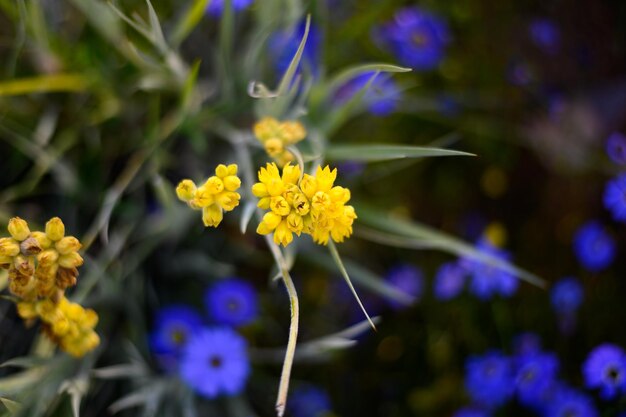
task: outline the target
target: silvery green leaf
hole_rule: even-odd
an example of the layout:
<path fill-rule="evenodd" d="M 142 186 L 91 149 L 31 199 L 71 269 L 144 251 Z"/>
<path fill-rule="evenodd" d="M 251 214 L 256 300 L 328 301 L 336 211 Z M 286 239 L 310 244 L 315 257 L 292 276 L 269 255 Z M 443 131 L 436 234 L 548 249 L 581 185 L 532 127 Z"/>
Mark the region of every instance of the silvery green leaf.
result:
<path fill-rule="evenodd" d="M 473 154 L 460 151 L 439 148 L 404 145 L 370 144 L 354 144 L 340 145 L 332 144 L 327 148 L 326 155 L 327 159 L 338 161 L 364 161 L 369 162 L 413 158 L 436 157 L 447 156 L 476 156 Z"/>

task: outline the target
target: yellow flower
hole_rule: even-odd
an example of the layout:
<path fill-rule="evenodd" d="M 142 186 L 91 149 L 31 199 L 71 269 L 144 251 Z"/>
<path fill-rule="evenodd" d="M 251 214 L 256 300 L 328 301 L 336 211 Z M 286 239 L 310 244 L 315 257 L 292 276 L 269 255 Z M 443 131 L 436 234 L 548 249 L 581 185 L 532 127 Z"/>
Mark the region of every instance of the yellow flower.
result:
<path fill-rule="evenodd" d="M 181 181 L 176 188 L 176 193 L 179 199 L 185 202 L 194 210 L 202 210 L 202 218 L 203 222 L 206 227 L 217 227 L 223 219 L 223 212 L 231 211 L 238 206 L 241 196 L 235 191 L 241 187 L 241 181 L 237 175 L 238 168 L 236 164 L 227 165 L 219 164 L 215 170 L 215 175 L 207 179 L 204 184 L 198 187 L 192 180 L 186 179 Z"/>
<path fill-rule="evenodd" d="M 294 155 L 286 149 L 287 146 L 292 145 L 300 141 L 306 137 L 306 131 L 304 127 L 300 122 L 294 121 L 286 121 L 282 122 L 270 117 L 265 117 L 257 122 L 253 127 L 253 131 L 256 137 L 263 146 L 269 156 L 273 158 L 281 167 L 294 160 Z"/>

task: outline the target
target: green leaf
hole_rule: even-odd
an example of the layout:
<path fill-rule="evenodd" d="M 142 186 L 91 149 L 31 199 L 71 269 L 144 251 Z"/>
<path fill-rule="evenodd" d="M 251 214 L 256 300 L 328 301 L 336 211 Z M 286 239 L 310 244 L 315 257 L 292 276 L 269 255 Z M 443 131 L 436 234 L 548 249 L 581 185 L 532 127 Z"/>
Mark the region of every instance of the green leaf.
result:
<path fill-rule="evenodd" d="M 256 205 L 254 201 L 248 201 L 244 206 L 240 222 L 240 230 L 242 234 L 245 234 L 249 223 L 256 208 Z"/>
<path fill-rule="evenodd" d="M 10 96 L 34 93 L 65 92 L 81 92 L 86 90 L 89 84 L 87 78 L 79 74 L 53 74 L 51 75 L 45 75 L 27 78 L 14 79 L 2 82 L 0 82 L 0 96 Z"/>
<path fill-rule="evenodd" d="M 38 384 L 41 384 L 42 379 L 45 378 L 48 369 L 45 367 L 35 367 L 37 368 L 32 368 L 19 373 L 8 376 L 0 379 L 0 395 L 19 393 L 29 388 L 34 387 Z"/>
<path fill-rule="evenodd" d="M 411 69 L 394 65 L 382 63 L 374 63 L 370 64 L 366 64 L 350 67 L 338 73 L 337 75 L 333 76 L 327 84 L 326 90 L 326 94 L 330 95 L 337 89 L 347 82 L 362 74 L 370 72 L 404 73 L 412 71 Z"/>
<path fill-rule="evenodd" d="M 284 95 L 292 84 L 293 78 L 295 74 L 303 53 L 305 47 L 309 32 L 311 20 L 311 16 L 307 15 L 304 33 L 298 48 L 291 61 L 289 66 L 285 72 L 279 84 L 277 91 L 278 96 Z"/>
<path fill-rule="evenodd" d="M 195 0 L 193 5 L 188 9 L 181 20 L 177 24 L 172 36 L 172 43 L 175 45 L 180 45 L 187 36 L 189 35 L 202 19 L 205 15 L 206 10 L 210 4 L 212 0 Z"/>
<path fill-rule="evenodd" d="M 337 129 L 351 117 L 362 102 L 367 92 L 380 72 L 377 71 L 369 77 L 368 81 L 351 97 L 346 101 L 343 105 L 339 106 L 330 113 L 323 129 L 326 135 L 328 136 Z"/>
<path fill-rule="evenodd" d="M 519 278 L 542 288 L 546 287 L 545 281 L 537 276 L 513 265 L 508 262 L 485 253 L 477 249 L 472 245 L 422 224 L 403 219 L 395 218 L 384 212 L 362 204 L 354 204 L 360 222 L 367 224 L 372 227 L 378 228 L 390 234 L 405 238 L 410 238 L 412 245 L 424 245 L 460 256 L 471 258 L 501 269 Z"/>
<path fill-rule="evenodd" d="M 438 157 L 443 156 L 476 156 L 473 154 L 460 151 L 438 148 L 403 145 L 367 144 L 356 144 L 354 145 L 331 145 L 327 148 L 326 155 L 327 159 L 331 160 L 340 161 L 348 160 L 353 161 L 380 161 L 411 158 Z"/>
<path fill-rule="evenodd" d="M 102 2 L 94 0 L 71 0 L 74 6 L 80 10 L 87 18 L 92 26 L 111 43 L 118 45 L 123 37 L 123 33 L 120 21 L 111 10 Z"/>
<path fill-rule="evenodd" d="M 152 39 L 155 44 L 163 51 L 164 51 L 168 48 L 163 33 L 158 17 L 150 1 L 151 0 L 145 0 L 148 8 Z"/>
<path fill-rule="evenodd" d="M 12 400 L 6 398 L 0 397 L 0 401 L 6 408 L 11 414 L 17 414 L 21 411 L 22 405 L 19 403 Z"/>
<path fill-rule="evenodd" d="M 333 241 L 329 239 L 328 247 L 331 254 L 334 260 L 342 275 L 363 312 L 371 326 L 376 331 L 376 327 L 363 305 L 356 291 L 353 286 L 347 271 L 343 264 L 335 245 Z"/>

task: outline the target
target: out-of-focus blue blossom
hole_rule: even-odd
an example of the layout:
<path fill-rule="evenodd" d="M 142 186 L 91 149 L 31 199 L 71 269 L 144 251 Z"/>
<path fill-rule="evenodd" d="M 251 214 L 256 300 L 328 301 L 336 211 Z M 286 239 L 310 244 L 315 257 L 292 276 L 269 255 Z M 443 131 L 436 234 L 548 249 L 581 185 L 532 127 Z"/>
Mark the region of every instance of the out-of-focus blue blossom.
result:
<path fill-rule="evenodd" d="M 598 414 L 592 401 L 587 395 L 574 389 L 567 387 L 559 387 L 556 391 L 553 397 L 547 405 L 545 413 L 545 417 L 597 417 Z"/>
<path fill-rule="evenodd" d="M 270 36 L 268 44 L 270 54 L 273 59 L 275 70 L 281 75 L 287 70 L 296 52 L 304 34 L 306 22 L 302 21 L 290 29 L 276 32 Z M 315 25 L 311 23 L 305 47 L 299 64 L 299 68 L 303 68 L 314 76 L 319 75 L 321 38 L 321 34 Z"/>
<path fill-rule="evenodd" d="M 457 297 L 463 289 L 466 278 L 466 270 L 457 262 L 450 262 L 441 265 L 434 279 L 433 290 L 435 297 L 440 300 L 448 300 Z"/>
<path fill-rule="evenodd" d="M 574 313 L 578 310 L 584 299 L 584 290 L 580 281 L 572 277 L 568 277 L 562 279 L 555 283 L 551 290 L 550 294 L 552 306 L 557 313 L 566 314 Z"/>
<path fill-rule="evenodd" d="M 481 356 L 472 356 L 467 360 L 466 365 L 465 386 L 467 391 L 474 402 L 486 407 L 496 407 L 503 404 L 511 398 L 514 388 L 514 376 L 510 359 L 498 351 L 490 351 Z"/>
<path fill-rule="evenodd" d="M 621 174 L 607 183 L 604 194 L 604 205 L 612 214 L 613 218 L 617 221 L 626 222 L 626 174 Z"/>
<path fill-rule="evenodd" d="M 436 68 L 444 58 L 445 50 L 451 39 L 447 23 L 443 19 L 420 7 L 415 6 L 403 8 L 396 12 L 392 20 L 375 30 L 374 36 L 382 48 L 388 49 L 395 55 L 401 64 L 417 70 L 430 70 Z"/>
<path fill-rule="evenodd" d="M 245 325 L 255 320 L 258 315 L 258 307 L 257 294 L 253 286 L 249 283 L 243 280 L 235 278 L 220 280 L 212 285 L 206 292 L 204 298 L 205 306 L 210 316 L 214 322 L 221 325 L 236 326 L 240 326 Z"/>
<path fill-rule="evenodd" d="M 534 354 L 540 352 L 542 343 L 541 344 L 541 339 L 537 334 L 530 332 L 526 332 L 518 335 L 513 339 L 513 350 L 516 355 L 525 355 Z"/>
<path fill-rule="evenodd" d="M 423 272 L 419 269 L 411 265 L 403 264 L 394 267 L 387 272 L 385 279 L 389 284 L 403 293 L 409 296 L 416 302 L 421 298 L 423 290 L 424 282 Z M 404 307 L 405 305 L 394 300 L 389 300 L 389 304 L 393 307 L 397 309 Z"/>
<path fill-rule="evenodd" d="M 582 370 L 585 381 L 585 385 L 589 388 L 599 388 L 601 397 L 605 399 L 611 399 L 615 397 L 620 393 L 626 392 L 626 355 L 621 347 L 611 344 L 602 344 L 591 351 L 583 365 Z"/>
<path fill-rule="evenodd" d="M 489 417 L 491 414 L 485 410 L 480 408 L 474 407 L 465 407 L 456 411 L 453 415 L 453 417 Z"/>
<path fill-rule="evenodd" d="M 222 14 L 224 6 L 224 0 L 211 0 L 207 8 L 207 13 L 213 16 L 219 16 Z M 248 7 L 255 0 L 231 0 L 232 7 L 234 11 L 239 11 L 244 9 Z"/>
<path fill-rule="evenodd" d="M 445 94 L 440 96 L 436 100 L 436 107 L 439 114 L 446 117 L 454 117 L 458 115 L 461 111 L 461 105 L 457 99 L 450 95 Z"/>
<path fill-rule="evenodd" d="M 626 136 L 619 132 L 613 132 L 608 138 L 606 142 L 606 151 L 611 160 L 617 164 L 626 165 Z"/>
<path fill-rule="evenodd" d="M 466 258 L 462 260 L 463 267 L 470 273 L 471 279 L 469 288 L 471 293 L 481 300 L 487 300 L 497 294 L 506 297 L 512 296 L 516 291 L 518 287 L 518 280 L 510 273 L 498 267 L 482 261 L 471 258 Z M 509 261 L 511 257 L 509 253 L 503 250 L 497 248 L 485 239 L 481 239 L 476 245 L 477 249 L 483 253 L 505 261 Z"/>
<path fill-rule="evenodd" d="M 522 87 L 529 85 L 533 81 L 534 77 L 533 71 L 527 62 L 518 60 L 514 60 L 509 64 L 507 72 L 507 78 L 509 82 L 513 85 Z"/>
<path fill-rule="evenodd" d="M 337 167 L 338 171 L 342 173 L 342 177 L 351 179 L 359 177 L 363 172 L 365 170 L 366 164 L 362 162 L 358 161 L 343 161 L 338 163 L 337 162 Z"/>
<path fill-rule="evenodd" d="M 558 358 L 553 353 L 536 352 L 527 354 L 519 355 L 514 358 L 515 374 L 515 386 L 518 398 L 521 404 L 535 408 L 539 408 L 545 404 L 552 389 L 555 385 L 559 364 Z"/>
<path fill-rule="evenodd" d="M 604 269 L 610 265 L 614 258 L 615 254 L 615 243 L 613 239 L 598 221 L 589 221 L 580 227 L 575 234 L 574 239 L 574 250 L 578 259 L 583 266 L 590 271 L 597 272 Z"/>
<path fill-rule="evenodd" d="M 561 35 L 558 27 L 552 20 L 544 18 L 538 18 L 531 21 L 529 25 L 529 31 L 530 37 L 534 44 L 547 53 L 553 54 L 559 49 L 561 40 Z"/>
<path fill-rule="evenodd" d="M 191 307 L 184 305 L 171 305 L 158 310 L 155 317 L 154 329 L 150 336 L 150 344 L 151 348 L 155 354 L 160 355 L 179 354 L 186 344 L 191 336 L 200 329 L 203 323 L 201 316 Z"/>
<path fill-rule="evenodd" d="M 299 386 L 291 391 L 287 405 L 287 408 L 294 417 L 323 417 L 332 410 L 330 398 L 326 391 L 316 386 L 307 385 L 305 386 Z"/>
<path fill-rule="evenodd" d="M 209 398 L 214 398 L 221 394 L 230 395 L 238 394 L 244 388 L 250 369 L 249 361 L 247 356 L 245 339 L 229 328 L 204 328 L 190 337 L 181 358 L 180 371 L 181 378 L 200 395 Z"/>
<path fill-rule="evenodd" d="M 367 107 L 369 112 L 377 116 L 385 116 L 393 112 L 397 107 L 398 103 L 402 96 L 401 91 L 389 74 L 384 74 L 380 73 L 374 79 L 365 93 L 363 100 Z M 375 74 L 374 72 L 366 72 L 355 77 L 337 89 L 334 98 L 335 104 L 342 104 L 349 100 L 363 88 Z"/>

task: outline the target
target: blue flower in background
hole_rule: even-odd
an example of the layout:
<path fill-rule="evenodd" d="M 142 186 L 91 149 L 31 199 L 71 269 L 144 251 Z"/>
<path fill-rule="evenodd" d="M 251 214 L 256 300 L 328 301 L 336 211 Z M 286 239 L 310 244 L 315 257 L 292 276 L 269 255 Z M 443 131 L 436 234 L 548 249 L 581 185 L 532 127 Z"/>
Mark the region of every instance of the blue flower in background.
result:
<path fill-rule="evenodd" d="M 424 283 L 423 272 L 419 269 L 411 265 L 403 264 L 395 267 L 388 271 L 384 279 L 392 286 L 413 299 L 413 302 L 417 302 L 421 297 L 423 290 Z M 395 308 L 400 308 L 405 307 L 405 305 L 394 300 L 389 300 L 390 305 Z"/>
<path fill-rule="evenodd" d="M 585 394 L 571 388 L 565 387 L 560 387 L 556 392 L 554 396 L 547 405 L 545 413 L 545 417 L 597 417 L 598 415 L 591 399 Z"/>
<path fill-rule="evenodd" d="M 219 16 L 222 14 L 224 6 L 224 0 L 211 0 L 207 8 L 207 13 L 213 16 Z M 244 9 L 248 7 L 255 0 L 230 0 L 234 11 L 239 11 Z"/>
<path fill-rule="evenodd" d="M 258 315 L 258 307 L 257 294 L 253 286 L 249 283 L 243 280 L 235 278 L 231 278 L 218 281 L 207 290 L 204 297 L 204 303 L 209 315 L 215 323 L 222 325 L 235 326 L 240 326 L 245 325 L 255 320 Z"/>
<path fill-rule="evenodd" d="M 551 391 L 555 385 L 559 364 L 558 358 L 553 353 L 536 352 L 527 354 L 519 355 L 514 358 L 515 374 L 515 386 L 518 398 L 521 404 L 531 407 L 538 408 L 545 405 Z"/>
<path fill-rule="evenodd" d="M 306 25 L 306 21 L 300 21 L 294 28 L 276 32 L 270 36 L 268 43 L 269 47 L 269 51 L 274 63 L 274 67 L 281 77 L 290 65 L 292 59 L 297 51 L 305 30 Z M 320 56 L 321 34 L 315 25 L 311 23 L 307 40 L 298 68 L 304 68 L 314 76 L 318 76 L 320 63 Z"/>
<path fill-rule="evenodd" d="M 614 258 L 615 254 L 615 242 L 598 221 L 589 221 L 579 228 L 574 237 L 574 250 L 577 257 L 581 264 L 587 269 L 593 272 L 597 272 L 604 269 L 610 265 Z"/>
<path fill-rule="evenodd" d="M 420 7 L 415 6 L 401 9 L 397 11 L 392 20 L 374 31 L 374 37 L 382 47 L 388 49 L 394 54 L 401 64 L 417 70 L 430 70 L 436 68 L 444 58 L 445 48 L 450 42 L 450 33 L 446 22 L 441 18 Z"/>
<path fill-rule="evenodd" d="M 204 328 L 191 336 L 181 358 L 180 373 L 181 378 L 191 387 L 202 396 L 209 398 L 214 398 L 220 394 L 231 395 L 238 394 L 244 388 L 250 369 L 249 361 L 247 356 L 245 339 L 229 328 Z"/>
<path fill-rule="evenodd" d="M 531 21 L 529 25 L 529 31 L 530 37 L 534 44 L 546 52 L 552 54 L 556 52 L 560 46 L 561 36 L 559 29 L 555 23 L 552 20 L 544 18 L 538 18 Z"/>
<path fill-rule="evenodd" d="M 158 310 L 155 317 L 154 331 L 151 333 L 150 340 L 151 349 L 157 354 L 179 354 L 188 341 L 189 337 L 197 331 L 203 324 L 201 316 L 197 313 L 195 309 L 185 305 L 172 305 Z"/>
<path fill-rule="evenodd" d="M 511 398 L 514 388 L 514 384 L 513 373 L 510 359 L 498 351 L 490 351 L 481 356 L 472 356 L 467 360 L 466 364 L 465 385 L 466 389 L 473 401 L 486 407 L 495 407 L 503 404 Z"/>
<path fill-rule="evenodd" d="M 624 165 L 626 164 L 626 136 L 619 132 L 613 132 L 608 138 L 606 144 L 606 151 L 611 160 L 617 164 Z"/>
<path fill-rule="evenodd" d="M 287 404 L 287 408 L 294 417 L 323 417 L 332 410 L 330 398 L 326 391 L 318 387 L 311 385 L 304 386 L 299 386 L 291 391 Z"/>
<path fill-rule="evenodd" d="M 612 214 L 613 218 L 617 221 L 626 222 L 626 174 L 622 174 L 607 183 L 604 194 L 604 205 Z"/>
<path fill-rule="evenodd" d="M 450 262 L 441 265 L 434 278 L 433 291 L 436 298 L 440 300 L 448 300 L 457 297 L 463 289 L 466 278 L 466 270 L 457 262 Z"/>
<path fill-rule="evenodd" d="M 497 294 L 507 297 L 512 296 L 516 291 L 518 287 L 518 281 L 513 275 L 498 267 L 482 261 L 471 258 L 466 258 L 462 260 L 463 267 L 470 273 L 471 279 L 469 288 L 471 293 L 481 300 L 487 300 Z M 485 239 L 481 239 L 475 247 L 483 253 L 504 261 L 509 261 L 511 257 L 509 253 L 494 246 Z"/>
<path fill-rule="evenodd" d="M 464 408 L 457 410 L 453 415 L 453 417 L 490 417 L 491 414 L 484 410 L 479 408 L 473 407 L 464 407 Z"/>
<path fill-rule="evenodd" d="M 540 352 L 541 348 L 541 338 L 537 334 L 529 332 L 518 334 L 513 340 L 513 349 L 516 355 L 523 355 L 534 354 Z"/>
<path fill-rule="evenodd" d="M 610 344 L 602 344 L 591 351 L 583 365 L 582 369 L 586 387 L 591 388 L 599 388 L 601 397 L 605 399 L 611 399 L 620 393 L 626 392 L 626 355 L 622 349 L 618 346 Z"/>
<path fill-rule="evenodd" d="M 569 314 L 574 313 L 578 310 L 582 303 L 584 298 L 584 290 L 580 281 L 572 277 L 568 277 L 560 280 L 552 287 L 550 294 L 552 306 L 557 313 L 564 314 Z"/>
<path fill-rule="evenodd" d="M 401 91 L 389 74 L 384 74 L 380 73 L 374 79 L 365 93 L 363 100 L 367 106 L 369 112 L 374 115 L 379 116 L 385 116 L 393 112 L 396 108 L 402 96 Z M 375 73 L 373 72 L 366 72 L 355 77 L 337 89 L 334 98 L 335 104 L 342 104 L 349 100 L 363 88 L 369 81 Z"/>

